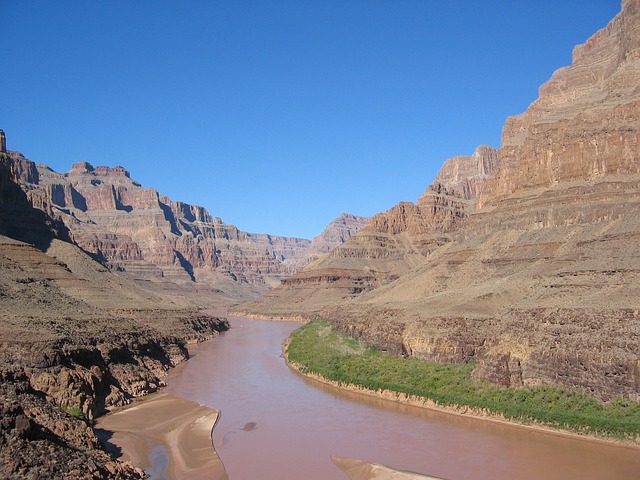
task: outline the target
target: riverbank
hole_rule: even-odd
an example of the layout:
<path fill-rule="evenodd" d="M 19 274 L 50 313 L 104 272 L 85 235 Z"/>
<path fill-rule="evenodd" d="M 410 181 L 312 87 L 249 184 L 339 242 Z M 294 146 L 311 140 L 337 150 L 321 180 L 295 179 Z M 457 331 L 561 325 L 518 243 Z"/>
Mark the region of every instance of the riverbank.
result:
<path fill-rule="evenodd" d="M 111 454 L 124 461 L 128 461 L 148 471 L 153 467 L 152 473 L 168 478 L 181 478 L 219 480 L 227 480 L 228 476 L 212 442 L 212 433 L 220 413 L 215 409 L 163 393 L 151 395 L 133 404 L 99 418 L 95 426 L 98 436 L 106 445 Z"/>
<path fill-rule="evenodd" d="M 345 337 L 338 340 L 338 344 L 331 347 L 335 351 L 319 350 L 312 354 L 321 358 L 320 363 L 323 367 L 316 370 L 325 370 L 328 365 L 338 369 L 345 366 L 353 369 L 355 381 L 336 380 L 320 373 L 308 365 L 304 365 L 291 359 L 289 349 L 294 334 L 283 345 L 283 356 L 289 367 L 301 374 L 327 385 L 340 389 L 422 408 L 427 408 L 449 414 L 475 418 L 538 431 L 550 434 L 638 449 L 640 449 L 640 443 L 636 434 L 635 440 L 632 435 L 598 435 L 585 431 L 571 430 L 544 423 L 533 418 L 511 418 L 488 408 L 480 408 L 459 403 L 450 403 L 438 402 L 425 396 L 409 394 L 387 388 L 372 389 L 359 384 L 357 379 L 364 369 L 362 362 L 356 365 L 353 363 L 357 357 L 365 353 L 365 348 L 357 340 Z M 330 330 L 330 326 L 317 324 L 308 328 L 316 329 L 315 336 L 306 339 L 313 348 L 323 348 L 321 337 L 327 335 Z M 384 360 L 376 357 L 367 357 L 365 364 L 383 363 L 377 365 L 381 376 L 393 376 L 398 365 L 384 365 Z M 363 377 L 363 383 L 367 382 L 371 383 L 371 372 Z M 632 409 L 633 420 L 637 422 L 637 413 Z M 452 382 L 461 382 L 460 378 L 452 378 Z M 442 383 L 446 383 L 446 378 L 437 380 Z M 385 384 L 377 379 L 372 383 Z M 446 395 L 452 399 L 450 390 Z M 393 357 L 388 357 L 394 361 L 400 360 Z M 344 377 L 344 371 L 339 374 Z M 499 392 L 506 392 L 504 388 Z"/>

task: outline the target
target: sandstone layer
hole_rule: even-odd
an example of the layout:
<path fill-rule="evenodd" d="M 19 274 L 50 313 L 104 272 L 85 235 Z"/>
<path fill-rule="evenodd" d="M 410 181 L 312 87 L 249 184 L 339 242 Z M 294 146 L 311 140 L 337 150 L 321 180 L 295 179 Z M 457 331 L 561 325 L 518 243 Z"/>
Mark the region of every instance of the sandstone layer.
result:
<path fill-rule="evenodd" d="M 347 213 L 343 213 L 327 225 L 322 233 L 312 239 L 310 245 L 304 250 L 293 257 L 288 258 L 284 261 L 291 273 L 295 273 L 301 270 L 307 265 L 321 256 L 330 252 L 347 241 L 360 230 L 369 222 L 370 218 Z"/>
<path fill-rule="evenodd" d="M 288 280 L 260 302 L 244 308 L 255 313 L 286 315 L 287 310 L 299 316 L 324 315 L 343 329 L 393 353 L 445 362 L 474 362 L 474 377 L 507 386 L 553 384 L 585 389 L 604 401 L 619 396 L 640 401 L 640 253 L 640 0 L 624 0 L 621 13 L 585 43 L 575 48 L 572 65 L 558 70 L 540 90 L 540 97 L 523 114 L 507 119 L 496 169 L 460 169 L 448 161 L 418 204 L 400 204 L 384 214 L 374 217 L 367 227 L 329 255 Z M 366 288 L 354 295 L 355 281 L 348 285 L 337 269 L 369 273 Z M 334 276 L 323 275 L 329 265 L 334 269 Z M 425 219 L 424 210 L 433 214 Z"/>

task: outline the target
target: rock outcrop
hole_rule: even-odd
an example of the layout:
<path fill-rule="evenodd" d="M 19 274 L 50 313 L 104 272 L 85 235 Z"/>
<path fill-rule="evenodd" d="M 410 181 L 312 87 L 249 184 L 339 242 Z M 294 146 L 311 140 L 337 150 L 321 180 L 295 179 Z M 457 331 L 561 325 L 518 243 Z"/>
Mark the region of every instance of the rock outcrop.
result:
<path fill-rule="evenodd" d="M 391 285 L 379 289 L 356 305 L 329 314 L 347 330 L 360 334 L 396 353 L 450 362 L 475 361 L 474 376 L 509 386 L 556 384 L 585 389 L 605 401 L 617 395 L 639 400 L 640 332 L 637 298 L 640 282 L 640 258 L 635 251 L 640 239 L 640 180 L 639 176 L 640 92 L 637 40 L 640 36 L 637 0 L 623 3 L 623 11 L 608 26 L 574 51 L 574 65 L 559 70 L 540 90 L 540 97 L 525 113 L 508 120 L 504 130 L 499 172 L 480 191 L 477 210 L 446 245 L 432 253 L 425 263 Z"/>
<path fill-rule="evenodd" d="M 574 47 L 572 65 L 559 69 L 539 90 L 539 97 L 523 114 L 508 118 L 503 131 L 501 155 L 502 159 L 501 171 L 494 181 L 489 183 L 480 198 L 480 204 L 494 204 L 512 194 L 526 190 L 549 187 L 571 181 L 593 181 L 612 175 L 632 175 L 640 173 L 638 159 L 640 148 L 638 133 L 640 91 L 637 80 L 640 72 L 640 40 L 638 36 L 639 8 L 636 0 L 624 0 L 622 13 L 581 45 Z"/>
<path fill-rule="evenodd" d="M 393 353 L 445 362 L 474 362 L 474 377 L 507 386 L 553 384 L 584 389 L 604 401 L 619 396 L 640 401 L 640 326 L 638 298 L 640 284 L 640 174 L 640 0 L 624 0 L 621 13 L 574 52 L 572 65 L 558 70 L 540 90 L 540 97 L 523 114 L 507 119 L 498 164 L 487 158 L 486 166 L 498 169 L 487 175 L 477 168 L 471 175 L 448 161 L 437 178 L 450 182 L 439 189 L 437 180 L 417 205 L 404 204 L 373 218 L 369 225 L 326 258 L 362 273 L 367 267 L 379 281 L 357 295 L 328 295 L 331 285 L 307 283 L 305 295 L 296 295 L 285 285 L 254 305 L 266 313 L 290 310 L 301 316 L 323 314 L 342 329 Z M 288 280 L 318 277 L 330 260 L 323 260 Z M 469 179 L 481 178 L 481 186 Z M 435 213 L 425 219 L 424 210 Z"/>
<path fill-rule="evenodd" d="M 285 260 L 285 264 L 291 274 L 295 273 L 303 269 L 307 265 L 320 257 L 332 251 L 347 241 L 365 226 L 369 222 L 370 217 L 359 216 L 348 213 L 342 213 L 327 226 L 322 233 L 312 239 L 310 245 L 305 249 L 299 251 L 296 255 L 289 257 Z"/>

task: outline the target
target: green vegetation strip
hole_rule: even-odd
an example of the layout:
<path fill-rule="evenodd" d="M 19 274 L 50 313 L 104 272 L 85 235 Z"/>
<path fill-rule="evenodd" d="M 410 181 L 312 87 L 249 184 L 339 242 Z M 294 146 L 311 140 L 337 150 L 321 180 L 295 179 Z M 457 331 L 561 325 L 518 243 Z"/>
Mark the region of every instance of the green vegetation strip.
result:
<path fill-rule="evenodd" d="M 336 333 L 327 321 L 318 319 L 295 331 L 290 337 L 287 352 L 289 360 L 297 364 L 303 373 L 315 373 L 327 379 L 343 384 L 351 384 L 375 391 L 389 390 L 412 396 L 425 397 L 444 407 L 465 406 L 503 416 L 507 419 L 527 423 L 535 423 L 584 433 L 630 439 L 637 439 L 640 432 L 640 403 L 619 398 L 606 403 L 601 403 L 583 391 L 551 386 L 513 389 L 497 387 L 486 382 L 478 382 L 471 379 L 472 365 L 439 364 L 412 358 L 401 358 L 382 353 L 373 347 L 366 346 L 357 339 Z"/>

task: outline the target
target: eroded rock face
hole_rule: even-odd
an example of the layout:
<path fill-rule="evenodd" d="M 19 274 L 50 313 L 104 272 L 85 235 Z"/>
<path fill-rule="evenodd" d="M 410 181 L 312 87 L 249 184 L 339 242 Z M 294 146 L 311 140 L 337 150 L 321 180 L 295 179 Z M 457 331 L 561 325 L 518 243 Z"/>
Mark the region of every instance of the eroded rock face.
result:
<path fill-rule="evenodd" d="M 454 157 L 446 161 L 439 171 L 433 183 L 434 186 L 442 185 L 456 196 L 469 200 L 473 200 L 477 199 L 484 184 L 488 180 L 494 177 L 497 172 L 500 165 L 500 150 L 481 144 L 471 156 Z"/>
<path fill-rule="evenodd" d="M 364 227 L 369 222 L 370 218 L 366 217 L 358 216 L 347 213 L 343 213 L 330 223 L 323 232 L 312 240 L 311 245 L 306 254 L 313 260 L 323 254 L 328 253 L 343 244 Z"/>
<path fill-rule="evenodd" d="M 327 226 L 324 231 L 317 236 L 313 238 L 309 246 L 305 249 L 298 252 L 293 256 L 288 257 L 284 262 L 288 269 L 290 274 L 296 273 L 321 256 L 327 254 L 343 244 L 364 227 L 369 222 L 370 218 L 355 215 L 347 213 L 342 213 Z"/>
<path fill-rule="evenodd" d="M 35 175 L 32 168 L 17 168 L 6 153 L 0 154 L 0 328 L 0 478 L 144 478 L 144 472 L 111 459 L 103 450 L 90 425 L 95 417 L 111 407 L 126 404 L 133 398 L 156 390 L 161 386 L 168 369 L 187 358 L 186 343 L 211 338 L 228 327 L 226 321 L 178 307 L 114 274 L 67 240 L 66 229 L 61 227 L 42 210 L 33 207 L 17 182 L 18 175 Z"/>
<path fill-rule="evenodd" d="M 112 267 L 137 279 L 159 281 L 163 279 L 183 285 L 198 283 L 225 290 L 230 297 L 251 297 L 267 290 L 278 283 L 290 270 L 285 264 L 286 259 L 301 254 L 310 246 L 309 240 L 243 232 L 213 217 L 202 207 L 172 201 L 152 188 L 144 188 L 137 182 L 131 179 L 128 171 L 121 167 L 94 167 L 87 162 L 76 163 L 66 174 L 56 173 L 44 165 L 36 165 L 13 151 L 11 156 L 18 179 L 34 207 L 39 208 L 60 220 L 66 225 L 74 242 Z"/>
<path fill-rule="evenodd" d="M 355 325 L 368 332 L 394 332 L 368 336 L 394 352 L 440 361 L 464 362 L 475 358 L 474 376 L 507 386 L 555 384 L 586 389 L 605 401 L 617 395 L 639 400 L 640 323 L 637 317 L 640 286 L 640 257 L 636 248 L 640 240 L 640 152 L 638 148 L 640 97 L 638 42 L 640 35 L 639 2 L 625 1 L 622 13 L 584 44 L 575 48 L 573 65 L 559 70 L 540 90 L 540 98 L 523 114 L 509 119 L 504 130 L 500 165 L 494 178 L 489 178 L 481 189 L 476 209 L 442 247 L 436 250 L 409 274 L 327 315 L 347 331 Z M 385 330 L 380 324 L 378 311 L 395 327 Z M 365 310 L 367 322 L 360 315 Z"/>
<path fill-rule="evenodd" d="M 86 285 L 92 277 L 81 277 L 66 264 L 28 244 L 0 236 L 0 343 L 3 347 L 0 352 L 0 404 L 14 406 L 2 413 L 0 424 L 0 476 L 10 478 L 34 477 L 103 478 L 142 478 L 142 472 L 113 461 L 101 448 L 89 426 L 94 418 L 112 407 L 126 404 L 136 397 L 155 391 L 162 386 L 169 369 L 188 358 L 185 347 L 188 342 L 211 338 L 226 326 L 225 321 L 166 306 L 158 297 L 149 299 L 133 285 L 121 285 L 129 292 L 122 296 L 109 271 L 97 263 L 92 286 Z M 92 291 L 107 297 L 93 299 L 93 306 L 81 300 L 85 295 L 93 297 Z M 83 420 L 76 419 L 68 414 L 80 416 Z"/>
<path fill-rule="evenodd" d="M 640 91 L 637 80 L 640 73 L 640 42 L 638 34 L 639 10 L 636 0 L 623 1 L 623 11 L 604 28 L 574 49 L 572 65 L 557 70 L 549 81 L 540 87 L 538 99 L 523 114 L 508 118 L 503 131 L 501 155 L 502 160 L 500 172 L 493 181 L 488 184 L 480 198 L 480 204 L 493 204 L 514 193 L 536 188 L 547 188 L 567 181 L 593 181 L 609 175 L 631 175 L 639 173 L 638 156 L 640 152 L 639 134 L 636 127 L 640 119 Z"/>
<path fill-rule="evenodd" d="M 2 371 L 0 375 L 0 475 L 4 478 L 54 478 L 105 479 L 112 478 L 131 479 L 146 478 L 144 471 L 111 459 L 108 454 L 100 449 L 100 442 L 86 423 L 67 414 L 30 391 L 27 379 L 22 373 Z"/>

